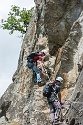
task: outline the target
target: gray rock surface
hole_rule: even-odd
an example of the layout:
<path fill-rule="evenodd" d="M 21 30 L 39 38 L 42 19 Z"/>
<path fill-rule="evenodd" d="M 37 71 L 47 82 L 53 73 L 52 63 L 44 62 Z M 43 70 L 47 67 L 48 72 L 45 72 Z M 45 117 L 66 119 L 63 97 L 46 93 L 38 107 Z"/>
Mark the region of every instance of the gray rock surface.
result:
<path fill-rule="evenodd" d="M 12 78 L 13 83 L 11 83 L 3 95 L 0 100 L 0 106 L 6 102 L 10 102 L 8 106 L 5 111 L 5 116 L 3 112 L 0 119 L 0 125 L 51 125 L 50 117 L 50 113 L 46 98 L 43 97 L 42 92 L 43 87 L 38 87 L 36 83 L 33 83 L 32 78 L 32 74 L 31 70 L 26 67 L 27 57 L 32 51 L 36 51 L 44 49 L 48 50 L 47 51 L 47 55 L 44 60 L 45 67 L 47 67 L 47 71 L 48 71 L 50 75 L 50 80 L 48 81 L 48 79 L 47 81 L 43 75 L 42 79 L 46 82 L 50 82 L 50 81 L 51 80 L 54 80 L 57 75 L 62 76 L 64 79 L 64 83 L 62 87 L 62 96 L 63 102 L 66 98 L 68 100 L 72 100 L 72 102 L 77 102 L 72 104 L 78 111 L 78 112 L 77 113 L 74 109 L 70 108 L 68 113 L 66 117 L 67 118 L 69 123 L 71 123 L 73 118 L 75 122 L 75 124 L 79 123 L 83 125 L 83 115 L 78 115 L 78 113 L 79 112 L 82 112 L 83 108 L 83 104 L 81 103 L 77 103 L 78 102 L 83 102 L 83 84 L 82 86 L 83 80 L 83 72 L 82 68 L 79 72 L 78 68 L 79 68 L 77 64 L 81 61 L 81 66 L 83 66 L 83 0 L 77 1 L 79 0 L 35 0 L 36 6 L 34 10 L 33 15 L 31 20 L 26 34 L 25 35 L 22 45 L 19 57 L 17 69 Z M 66 125 L 65 120 L 62 124 L 62 125 Z M 8 117 L 8 122 L 7 120 L 4 116 Z M 0 112 L 1 114 L 2 110 L 0 107 Z M 4 110 L 6 106 L 7 105 L 4 105 Z"/>

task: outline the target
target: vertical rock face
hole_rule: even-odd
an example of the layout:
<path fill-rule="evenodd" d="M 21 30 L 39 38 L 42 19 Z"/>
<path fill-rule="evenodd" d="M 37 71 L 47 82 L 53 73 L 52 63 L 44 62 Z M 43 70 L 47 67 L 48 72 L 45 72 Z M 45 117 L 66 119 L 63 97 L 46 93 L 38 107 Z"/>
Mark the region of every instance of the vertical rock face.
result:
<path fill-rule="evenodd" d="M 61 0 L 63 1 L 58 0 L 54 1 L 56 0 L 48 0 L 46 3 L 45 19 L 45 26 L 47 30 L 49 44 L 50 48 L 53 48 L 49 50 L 51 50 L 52 52 L 54 46 L 55 52 L 56 52 L 58 48 L 60 48 L 65 42 L 68 36 L 69 36 L 70 30 L 73 24 L 78 18 L 82 10 L 82 6 L 81 5 L 82 1 L 78 2 L 77 0 L 75 1 L 69 0 L 71 1 L 65 0 Z M 53 42 L 53 46 L 52 44 Z M 55 54 L 54 52 L 53 54 Z"/>
<path fill-rule="evenodd" d="M 31 20 L 26 34 L 25 35 L 21 49 L 20 56 L 19 54 L 18 66 L 16 71 L 12 78 L 13 82 L 8 88 L 3 95 L 0 100 L 0 108 L 4 103 L 5 102 L 9 102 L 8 105 L 4 105 L 5 109 L 4 114 L 3 112 L 1 107 L 0 115 L 0 125 L 4 124 L 7 125 L 51 125 L 50 121 L 49 112 L 49 108 L 47 103 L 46 98 L 43 97 L 42 92 L 43 87 L 38 87 L 35 83 L 35 86 L 32 80 L 32 74 L 31 70 L 26 67 L 27 57 L 27 55 L 31 53 L 32 51 L 36 51 L 44 49 L 48 52 L 44 62 L 47 68 L 50 72 L 50 80 L 54 80 L 57 75 L 62 76 L 64 79 L 64 84 L 62 94 L 64 99 L 65 97 L 70 99 L 70 95 L 72 92 L 72 100 L 77 102 L 77 101 L 81 102 L 83 101 L 82 96 L 83 96 L 82 87 L 82 78 L 83 74 L 81 70 L 82 70 L 83 64 L 83 0 L 77 1 L 79 0 L 35 0 L 36 6 L 34 10 L 33 15 Z M 79 120 L 77 120 L 78 115 L 75 111 L 71 109 L 68 116 L 69 122 L 74 118 L 76 123 L 77 124 Z M 83 109 L 82 104 L 79 109 L 79 104 L 77 105 L 74 104 L 79 111 L 81 111 L 80 108 Z M 81 114 L 80 120 L 80 124 L 83 125 L 83 120 L 81 120 L 83 117 Z M 80 63 L 81 67 L 79 71 L 78 69 L 78 63 Z M 9 120 L 9 123 L 6 121 Z M 1 117 L 4 116 L 6 117 Z"/>

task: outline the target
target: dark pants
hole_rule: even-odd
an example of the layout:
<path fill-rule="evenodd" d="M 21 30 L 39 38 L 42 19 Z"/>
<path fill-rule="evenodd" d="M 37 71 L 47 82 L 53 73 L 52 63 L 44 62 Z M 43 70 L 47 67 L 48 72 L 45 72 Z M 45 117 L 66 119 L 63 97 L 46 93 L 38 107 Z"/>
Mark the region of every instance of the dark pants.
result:
<path fill-rule="evenodd" d="M 60 102 L 57 100 L 53 101 L 55 102 L 49 102 L 50 111 L 50 115 L 52 123 L 58 121 L 59 119 L 61 109 Z"/>

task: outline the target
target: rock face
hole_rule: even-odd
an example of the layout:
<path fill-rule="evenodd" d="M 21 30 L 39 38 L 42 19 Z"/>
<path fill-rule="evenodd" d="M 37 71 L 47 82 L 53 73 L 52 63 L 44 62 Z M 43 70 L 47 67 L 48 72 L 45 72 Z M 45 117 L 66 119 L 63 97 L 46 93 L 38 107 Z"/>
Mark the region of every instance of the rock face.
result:
<path fill-rule="evenodd" d="M 63 91 L 62 92 L 62 97 L 64 101 L 65 97 L 67 99 L 71 99 L 73 103 L 71 104 L 77 109 L 79 109 L 77 113 L 74 109 L 70 108 L 70 109 L 67 116 L 68 122 L 72 124 L 72 119 L 74 119 L 75 124 L 81 123 L 79 125 L 83 125 L 83 115 L 80 116 L 78 112 L 81 112 L 82 112 L 82 107 L 83 109 L 82 103 L 77 103 L 83 101 L 83 91 L 82 93 L 83 85 L 83 69 L 82 71 L 83 63 L 83 0 L 77 1 L 79 0 L 35 0 L 36 7 L 35 7 L 32 18 L 29 25 L 27 32 L 25 35 L 22 45 L 19 57 L 17 70 L 13 76 L 12 80 L 13 82 L 8 88 L 3 95 L 0 100 L 0 108 L 4 103 L 5 102 L 9 102 L 8 105 L 4 105 L 5 112 L 0 115 L 0 125 L 51 125 L 50 121 L 49 110 L 49 109 L 46 98 L 43 97 L 42 92 L 43 87 L 38 87 L 35 83 L 35 86 L 32 80 L 32 74 L 31 70 L 26 67 L 27 55 L 29 54 L 33 51 L 37 51 L 39 50 L 46 49 L 48 53 L 44 60 L 45 60 L 45 65 L 50 75 L 50 80 L 54 80 L 57 75 L 62 76 L 64 79 L 64 84 L 62 87 Z M 76 64 L 80 63 L 81 68 Z M 2 110 L 2 108 L 0 112 L 1 114 Z M 5 118 L 1 116 L 5 116 L 6 120 Z M 46 80 L 46 82 L 50 82 L 48 81 Z M 75 101 L 76 103 L 73 102 Z"/>
<path fill-rule="evenodd" d="M 70 123 L 72 123 L 72 120 L 75 119 L 75 123 L 76 125 L 81 124 L 82 125 L 83 123 L 83 76 L 82 78 L 83 74 L 83 69 L 78 77 L 78 79 L 75 87 L 71 101 L 71 104 L 70 109 L 67 115 L 68 120 L 69 118 Z"/>

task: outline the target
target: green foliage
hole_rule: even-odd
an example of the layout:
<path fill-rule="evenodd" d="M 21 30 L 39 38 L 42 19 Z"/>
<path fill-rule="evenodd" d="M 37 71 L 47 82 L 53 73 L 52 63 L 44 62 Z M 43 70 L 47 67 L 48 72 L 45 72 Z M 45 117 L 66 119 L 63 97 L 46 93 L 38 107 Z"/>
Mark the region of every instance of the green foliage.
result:
<path fill-rule="evenodd" d="M 11 8 L 11 12 L 9 12 L 7 20 L 3 20 L 2 18 L 2 23 L 1 28 L 5 29 L 10 30 L 10 34 L 13 34 L 14 31 L 18 31 L 22 33 L 23 34 L 25 34 L 27 30 L 27 28 L 29 24 L 32 14 L 32 9 L 30 10 L 26 10 L 26 8 L 24 8 L 21 10 L 20 11 L 20 7 L 14 5 L 14 7 L 12 4 Z"/>

